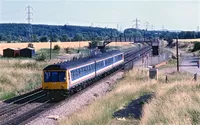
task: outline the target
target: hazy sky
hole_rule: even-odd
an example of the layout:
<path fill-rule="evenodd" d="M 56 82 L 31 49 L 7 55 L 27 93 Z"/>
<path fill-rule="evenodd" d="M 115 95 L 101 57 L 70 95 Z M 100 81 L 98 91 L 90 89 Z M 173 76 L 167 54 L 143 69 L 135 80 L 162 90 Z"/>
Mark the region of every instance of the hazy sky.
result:
<path fill-rule="evenodd" d="M 162 24 L 165 29 L 174 30 L 197 30 L 197 26 L 200 26 L 200 0 L 0 0 L 0 23 L 26 23 L 26 17 L 27 17 L 25 8 L 30 4 L 33 8 L 33 19 L 32 23 L 37 24 L 59 24 L 63 25 L 65 24 L 74 25 L 78 25 L 91 26 L 93 22 L 93 26 L 110 27 L 117 28 L 118 23 L 118 29 L 123 29 L 129 27 L 133 27 L 133 22 L 137 17 L 140 21 L 140 28 L 145 28 L 145 23 L 147 20 L 150 24 L 149 29 L 151 29 L 151 25 L 154 25 L 154 29 L 162 29 Z"/>

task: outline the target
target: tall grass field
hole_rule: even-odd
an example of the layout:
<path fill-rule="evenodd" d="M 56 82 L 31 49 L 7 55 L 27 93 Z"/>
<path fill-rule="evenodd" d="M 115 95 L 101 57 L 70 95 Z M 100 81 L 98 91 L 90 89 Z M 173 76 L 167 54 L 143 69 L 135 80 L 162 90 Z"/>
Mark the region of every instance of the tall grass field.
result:
<path fill-rule="evenodd" d="M 12 59 L 0 58 L 0 100 L 2 100 L 10 98 L 14 96 L 16 96 L 37 88 L 41 86 L 42 74 L 42 70 L 45 66 L 49 64 L 51 62 L 38 62 L 34 60 L 28 59 Z"/>

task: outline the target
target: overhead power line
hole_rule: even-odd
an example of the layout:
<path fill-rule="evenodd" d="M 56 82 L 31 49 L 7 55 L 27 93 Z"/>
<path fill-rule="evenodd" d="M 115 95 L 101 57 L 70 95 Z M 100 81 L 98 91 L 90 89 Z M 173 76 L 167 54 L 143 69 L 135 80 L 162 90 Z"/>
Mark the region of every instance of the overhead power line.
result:
<path fill-rule="evenodd" d="M 33 17 L 33 12 L 32 14 L 33 9 L 30 5 L 25 8 L 27 10 L 26 15 L 27 13 L 27 18 L 26 19 L 28 22 L 28 39 L 30 43 L 32 40 L 32 36 L 33 32 L 32 31 L 32 27 L 31 23 L 33 20 L 32 15 Z"/>
<path fill-rule="evenodd" d="M 137 19 L 132 22 L 135 23 L 134 25 L 136 29 L 139 29 L 139 24 L 140 26 L 139 22 L 141 21 L 136 18 Z"/>

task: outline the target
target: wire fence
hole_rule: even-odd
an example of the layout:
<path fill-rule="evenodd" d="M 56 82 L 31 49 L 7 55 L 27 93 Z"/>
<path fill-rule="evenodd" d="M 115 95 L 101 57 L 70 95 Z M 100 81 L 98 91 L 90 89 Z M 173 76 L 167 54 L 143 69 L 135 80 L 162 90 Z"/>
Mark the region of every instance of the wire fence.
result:
<path fill-rule="evenodd" d="M 142 59 L 142 64 L 143 62 L 144 67 L 153 66 L 159 64 L 163 62 L 169 61 L 172 57 L 172 53 L 170 51 L 162 50 L 162 52 L 157 56 L 152 56 L 150 53 L 149 56 L 145 57 Z"/>
<path fill-rule="evenodd" d="M 195 83 L 199 80 L 197 79 L 198 77 L 196 72 L 194 75 L 193 73 L 193 76 L 190 81 L 190 83 Z M 168 75 L 166 75 L 165 78 L 165 83 L 171 83 L 170 79 Z"/>

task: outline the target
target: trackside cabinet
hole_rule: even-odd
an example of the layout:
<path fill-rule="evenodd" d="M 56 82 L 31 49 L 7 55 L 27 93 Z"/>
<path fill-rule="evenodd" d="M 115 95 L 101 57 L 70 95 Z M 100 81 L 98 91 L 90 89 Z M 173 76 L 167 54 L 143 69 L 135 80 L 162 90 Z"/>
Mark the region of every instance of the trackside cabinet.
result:
<path fill-rule="evenodd" d="M 153 45 L 152 48 L 152 55 L 155 56 L 159 55 L 159 46 L 157 45 L 158 46 Z"/>
<path fill-rule="evenodd" d="M 159 69 L 155 68 L 155 65 L 154 67 L 149 69 L 149 78 L 152 79 L 156 79 L 157 81 L 158 77 L 158 70 Z"/>

